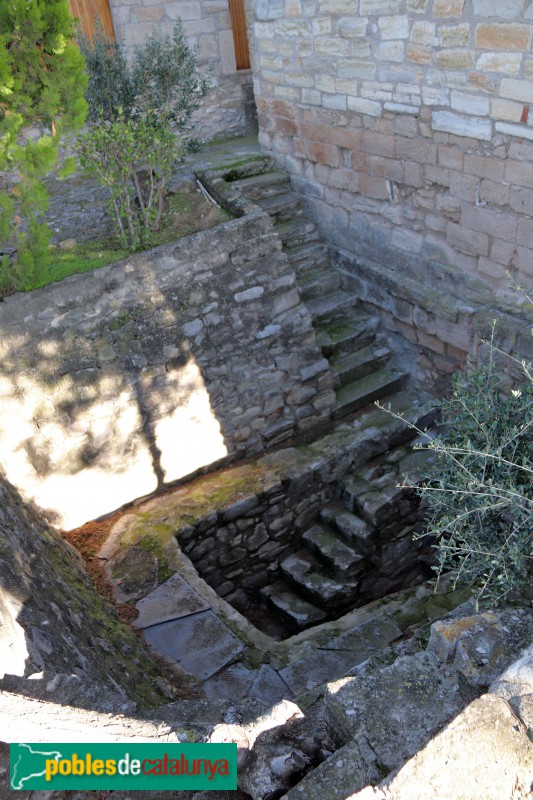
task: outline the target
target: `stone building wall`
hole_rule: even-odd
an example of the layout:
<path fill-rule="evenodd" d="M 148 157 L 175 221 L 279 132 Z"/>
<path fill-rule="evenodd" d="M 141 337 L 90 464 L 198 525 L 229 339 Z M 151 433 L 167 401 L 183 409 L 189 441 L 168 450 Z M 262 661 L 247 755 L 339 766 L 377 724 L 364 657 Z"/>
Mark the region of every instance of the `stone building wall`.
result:
<path fill-rule="evenodd" d="M 254 123 L 249 100 L 253 99 L 251 70 L 236 70 L 234 42 L 228 0 L 200 0 L 193 2 L 185 0 L 109 0 L 117 42 L 130 51 L 137 45 L 142 44 L 152 32 L 171 34 L 177 18 L 181 18 L 189 43 L 198 48 L 199 65 L 202 71 L 209 73 L 213 89 L 203 101 L 200 111 L 196 114 L 197 134 L 207 140 L 222 136 L 240 135 L 250 130 Z"/>
<path fill-rule="evenodd" d="M 327 236 L 338 246 L 339 262 L 349 285 L 382 310 L 385 322 L 439 359 L 444 370 L 463 360 L 466 352 L 475 357 L 480 335 L 487 332 L 488 308 L 498 305 L 514 317 L 524 314 L 526 300 L 509 289 L 508 275 L 527 286 L 533 283 L 533 30 L 533 4 L 528 0 L 319 0 L 259 0 L 255 3 L 253 59 L 261 145 L 292 173 L 295 188 L 306 194 Z M 506 346 L 528 345 L 522 318 L 508 331 Z"/>
<path fill-rule="evenodd" d="M 309 314 L 301 301 L 294 277 L 268 216 L 260 211 L 84 275 L 78 275 L 29 293 L 9 296 L 0 305 L 0 464 L 9 480 L 28 498 L 36 502 L 55 523 L 68 529 L 111 511 L 170 482 L 225 459 L 257 453 L 328 417 L 335 399 L 331 375 L 317 345 Z"/>

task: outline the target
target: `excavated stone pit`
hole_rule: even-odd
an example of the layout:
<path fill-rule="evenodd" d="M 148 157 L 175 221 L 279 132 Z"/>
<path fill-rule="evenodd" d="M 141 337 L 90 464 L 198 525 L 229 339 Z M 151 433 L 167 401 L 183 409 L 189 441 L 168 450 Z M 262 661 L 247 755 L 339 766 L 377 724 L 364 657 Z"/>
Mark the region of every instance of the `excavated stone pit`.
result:
<path fill-rule="evenodd" d="M 399 447 L 372 461 L 362 469 L 349 470 L 338 479 L 327 482 L 311 471 L 243 499 L 226 509 L 211 511 L 192 525 L 188 524 L 175 532 L 183 553 L 189 556 L 201 577 L 222 597 L 261 630 L 276 639 L 282 639 L 318 624 L 337 619 L 345 613 L 389 594 L 425 581 L 431 576 L 432 543 L 428 538 L 414 539 L 412 534 L 423 531 L 424 510 L 416 491 L 401 486 L 404 474 L 416 481 L 421 471 L 428 468 L 429 453 Z"/>

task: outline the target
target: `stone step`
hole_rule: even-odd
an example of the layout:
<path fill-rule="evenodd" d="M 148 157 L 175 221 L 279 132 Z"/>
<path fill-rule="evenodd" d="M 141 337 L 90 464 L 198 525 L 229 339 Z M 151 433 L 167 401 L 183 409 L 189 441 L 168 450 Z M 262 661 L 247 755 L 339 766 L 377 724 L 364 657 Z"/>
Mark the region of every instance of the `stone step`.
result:
<path fill-rule="evenodd" d="M 352 383 L 347 384 L 337 391 L 337 402 L 333 414 L 335 419 L 358 410 L 401 389 L 408 378 L 408 373 L 393 369 L 382 368 Z"/>
<path fill-rule="evenodd" d="M 261 588 L 260 595 L 266 602 L 268 607 L 281 621 L 288 630 L 296 633 L 323 622 L 326 618 L 324 611 L 320 609 L 297 594 L 282 581 Z"/>
<path fill-rule="evenodd" d="M 324 241 L 317 239 L 317 240 L 286 247 L 284 249 L 288 259 L 298 275 L 305 272 L 308 269 L 313 269 L 319 267 L 329 268 L 329 253 L 327 245 Z"/>
<path fill-rule="evenodd" d="M 340 277 L 338 273 L 333 270 L 316 268 L 298 274 L 297 281 L 301 291 L 302 299 L 305 301 L 317 298 L 340 288 Z"/>
<path fill-rule="evenodd" d="M 318 225 L 307 218 L 303 218 L 292 219 L 286 222 L 277 222 L 274 226 L 284 246 L 291 247 L 320 240 Z"/>
<path fill-rule="evenodd" d="M 374 347 L 368 346 L 330 362 L 330 366 L 338 381 L 337 385 L 344 386 L 366 376 L 380 368 L 386 363 L 390 356 L 390 351 L 388 347 Z"/>
<path fill-rule="evenodd" d="M 321 347 L 324 355 L 329 358 L 340 357 L 370 344 L 374 341 L 379 325 L 379 319 L 356 308 L 351 310 L 349 315 L 335 322 L 317 326 L 317 341 Z"/>
<path fill-rule="evenodd" d="M 351 602 L 356 594 L 358 586 L 357 582 L 339 581 L 330 576 L 320 566 L 314 557 L 308 551 L 300 551 L 284 559 L 280 566 L 281 571 L 286 581 L 314 605 L 327 610 L 342 607 Z"/>
<path fill-rule="evenodd" d="M 305 304 L 314 321 L 312 322 L 327 323 L 332 322 L 340 318 L 355 307 L 358 302 L 358 298 L 355 294 L 341 290 L 336 290 L 320 297 L 312 299 Z"/>
<path fill-rule="evenodd" d="M 290 191 L 290 179 L 286 172 L 272 171 L 236 180 L 235 184 L 246 197 L 253 201 L 266 197 Z"/>
<path fill-rule="evenodd" d="M 359 577 L 365 570 L 367 565 L 364 557 L 344 542 L 340 538 L 331 528 L 327 528 L 319 524 L 315 524 L 303 534 L 302 541 L 309 550 L 317 556 L 319 560 L 332 570 L 333 574 L 339 579 Z"/>
<path fill-rule="evenodd" d="M 366 521 L 347 510 L 345 507 L 339 504 L 333 504 L 321 510 L 320 517 L 325 523 L 332 527 L 335 527 L 343 539 L 358 553 L 364 556 L 371 557 L 375 555 L 374 535 L 375 531 Z"/>
<path fill-rule="evenodd" d="M 256 200 L 257 204 L 272 217 L 275 222 L 280 223 L 291 221 L 303 213 L 300 196 L 293 192 L 289 191 L 284 193 L 265 197 Z"/>

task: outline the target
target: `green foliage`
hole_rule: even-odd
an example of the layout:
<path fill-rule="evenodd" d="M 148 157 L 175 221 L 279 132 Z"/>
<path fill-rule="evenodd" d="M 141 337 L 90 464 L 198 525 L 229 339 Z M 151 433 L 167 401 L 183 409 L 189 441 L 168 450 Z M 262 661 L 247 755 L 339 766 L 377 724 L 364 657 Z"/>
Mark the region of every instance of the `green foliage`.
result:
<path fill-rule="evenodd" d="M 137 49 L 131 66 L 117 46 L 106 41 L 101 30 L 97 31 L 92 43 L 82 40 L 89 76 L 88 93 L 90 130 L 81 138 L 78 149 L 82 164 L 87 171 L 96 175 L 110 191 L 110 206 L 121 242 L 133 251 L 150 240 L 150 232 L 158 228 L 163 210 L 166 185 L 174 165 L 181 160 L 190 142 L 190 119 L 209 87 L 208 81 L 198 73 L 196 51 L 189 47 L 179 20 L 171 37 L 153 33 L 142 47 Z"/>
<path fill-rule="evenodd" d="M 473 587 L 478 604 L 482 600 L 489 605 L 496 605 L 530 587 L 533 562 L 533 379 L 530 366 L 513 359 L 521 368 L 522 378 L 519 387 L 509 392 L 502 391 L 507 383 L 495 357 L 503 354 L 495 347 L 493 331 L 487 362 L 455 377 L 452 394 L 442 405 L 447 431 L 430 441 L 427 446 L 437 454 L 437 465 L 431 479 L 419 489 L 429 508 L 429 519 L 426 534 L 437 537 L 438 564 L 435 568 L 439 577 L 446 572 L 450 573 L 455 584 Z"/>
<path fill-rule="evenodd" d="M 50 234 L 41 219 L 48 206 L 48 197 L 41 180 L 56 165 L 58 143 L 63 134 L 77 130 L 83 125 L 87 107 L 83 95 L 86 83 L 83 58 L 73 42 L 73 23 L 66 0 L 11 0 L 0 4 L 0 196 L 1 217 L 0 222 L 0 286 L 15 289 L 25 288 L 38 274 L 46 271 L 49 263 L 48 246 Z M 29 126 L 33 127 L 31 135 L 26 133 Z"/>
<path fill-rule="evenodd" d="M 132 250 L 146 244 L 151 230 L 158 228 L 163 210 L 163 201 L 166 184 L 171 175 L 176 155 L 177 142 L 168 125 L 156 123 L 152 117 L 134 120 L 120 117 L 114 122 L 98 124 L 79 138 L 77 149 L 81 163 L 87 172 L 95 174 L 103 185 L 109 189 L 111 208 L 122 245 Z M 132 184 L 135 191 L 131 191 Z"/>

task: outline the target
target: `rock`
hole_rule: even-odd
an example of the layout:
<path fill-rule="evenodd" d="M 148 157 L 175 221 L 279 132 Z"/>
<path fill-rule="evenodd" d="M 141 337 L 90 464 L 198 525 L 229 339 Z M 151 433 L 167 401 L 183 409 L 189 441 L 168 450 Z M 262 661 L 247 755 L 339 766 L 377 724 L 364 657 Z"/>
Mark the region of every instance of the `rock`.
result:
<path fill-rule="evenodd" d="M 533 696 L 533 643 L 526 650 L 520 659 L 516 661 L 501 674 L 497 680 L 490 687 L 489 692 L 509 700 L 514 697 L 519 697 L 525 695 Z"/>
<path fill-rule="evenodd" d="M 464 703 L 455 673 L 444 667 L 431 653 L 419 653 L 413 656 L 401 656 L 391 665 L 378 670 L 373 674 L 359 677 L 345 678 L 328 685 L 325 701 L 326 707 L 326 719 L 330 733 L 343 744 L 353 739 L 366 742 L 369 766 L 379 763 L 389 771 L 397 767 L 423 747 L 435 732 L 461 709 Z"/>
<path fill-rule="evenodd" d="M 506 702 L 501 698 L 486 694 L 472 703 L 395 775 L 385 780 L 375 789 L 369 788 L 349 796 L 346 800 L 451 800 L 525 800 L 529 798 L 533 776 L 533 749 L 530 741 Z"/>
<path fill-rule="evenodd" d="M 138 600 L 151 592 L 157 587 L 158 561 L 155 555 L 138 547 L 130 547 L 113 558 L 107 563 L 107 568 L 112 576 L 116 587 L 116 597 L 118 602 L 126 603 L 132 600 Z"/>
<path fill-rule="evenodd" d="M 432 623 L 428 650 L 445 662 L 453 661 L 454 668 L 464 676 L 470 685 L 475 686 L 488 687 L 497 677 L 519 654 L 525 642 L 533 640 L 533 612 L 527 609 L 515 608 L 445 619 Z"/>

